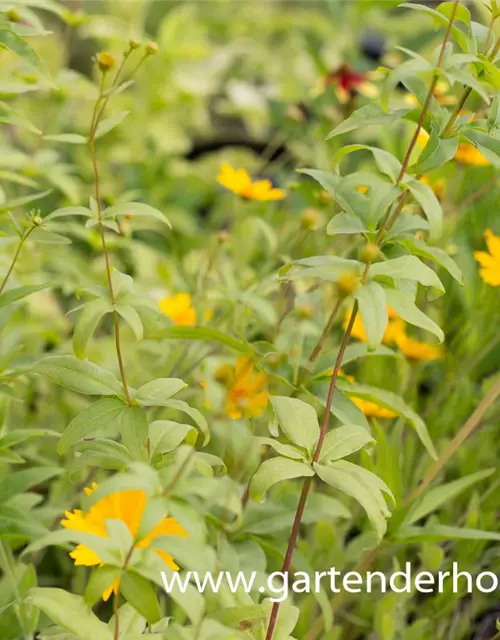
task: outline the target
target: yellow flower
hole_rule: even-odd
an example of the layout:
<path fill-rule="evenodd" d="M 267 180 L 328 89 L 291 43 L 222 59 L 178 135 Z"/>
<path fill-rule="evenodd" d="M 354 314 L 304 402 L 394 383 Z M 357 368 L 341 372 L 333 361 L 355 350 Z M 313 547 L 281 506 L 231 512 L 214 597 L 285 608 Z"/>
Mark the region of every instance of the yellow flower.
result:
<path fill-rule="evenodd" d="M 91 534 L 106 539 L 108 535 L 105 524 L 108 519 L 118 519 L 125 523 L 135 541 L 134 548 L 144 548 L 151 547 L 171 570 L 177 571 L 179 568 L 170 554 L 161 549 L 154 548 L 154 540 L 159 537 L 169 535 L 188 537 L 187 531 L 173 518 L 165 518 L 161 521 L 144 536 L 138 540 L 139 529 L 146 505 L 146 493 L 142 490 L 126 490 L 113 493 L 93 504 L 87 514 L 78 509 L 71 512 L 65 512 L 66 519 L 61 521 L 62 526 L 68 529 Z M 100 566 L 104 564 L 94 550 L 80 543 L 70 554 L 74 561 L 76 566 Z M 106 602 L 113 592 L 117 594 L 119 587 L 119 577 L 103 592 L 103 598 Z M 97 484 L 93 483 L 92 488 L 84 488 L 85 493 L 89 495 L 97 488 Z"/>
<path fill-rule="evenodd" d="M 250 357 L 244 356 L 237 360 L 235 368 L 230 371 L 224 366 L 224 375 L 220 376 L 227 388 L 227 394 L 225 408 L 226 414 L 232 419 L 238 419 L 242 417 L 249 418 L 259 417 L 263 412 L 268 402 L 269 396 L 268 392 L 263 390 L 267 382 L 267 377 L 262 371 L 254 375 L 254 367 Z"/>
<path fill-rule="evenodd" d="M 420 182 L 430 187 L 434 192 L 438 200 L 442 200 L 446 196 L 447 185 L 445 180 L 441 178 L 441 179 L 430 180 L 427 176 L 420 177 Z"/>
<path fill-rule="evenodd" d="M 490 164 L 486 158 L 474 145 L 466 143 L 460 143 L 454 158 L 459 162 L 470 165 L 479 166 L 486 166 Z M 417 145 L 422 149 L 425 147 L 430 136 L 423 128 L 419 132 L 417 139 Z"/>
<path fill-rule="evenodd" d="M 192 305 L 191 296 L 187 293 L 179 293 L 173 296 L 164 298 L 158 303 L 159 308 L 165 315 L 171 319 L 174 324 L 179 325 L 186 325 L 191 326 L 196 324 L 196 311 Z"/>
<path fill-rule="evenodd" d="M 404 332 L 399 335 L 395 341 L 401 352 L 407 357 L 411 359 L 425 361 L 430 361 L 443 357 L 443 349 L 440 345 L 435 345 L 419 341 L 409 337 Z"/>
<path fill-rule="evenodd" d="M 394 418 L 397 414 L 392 411 L 385 408 L 381 407 L 375 403 L 360 398 L 354 397 L 349 398 L 358 406 L 365 416 L 369 417 L 384 418 Z"/>
<path fill-rule="evenodd" d="M 382 341 L 384 344 L 395 343 L 403 354 L 407 357 L 411 359 L 426 361 L 437 359 L 443 356 L 443 351 L 442 347 L 413 339 L 406 334 L 406 323 L 400 318 L 388 307 L 389 321 Z M 366 342 L 367 336 L 361 318 L 358 313 L 354 322 L 351 335 L 354 337 Z M 349 310 L 344 319 L 343 327 L 346 328 L 348 324 L 351 312 Z"/>
<path fill-rule="evenodd" d="M 485 231 L 485 237 L 489 252 L 478 251 L 474 252 L 474 256 L 481 266 L 480 271 L 481 277 L 485 283 L 494 286 L 500 286 L 500 237 L 495 235 L 490 229 Z"/>
<path fill-rule="evenodd" d="M 285 198 L 286 194 L 284 190 L 273 188 L 272 184 L 270 180 L 260 180 L 253 182 L 248 172 L 244 169 L 235 169 L 227 163 L 222 163 L 217 180 L 222 186 L 245 199 L 262 201 L 279 200 Z"/>

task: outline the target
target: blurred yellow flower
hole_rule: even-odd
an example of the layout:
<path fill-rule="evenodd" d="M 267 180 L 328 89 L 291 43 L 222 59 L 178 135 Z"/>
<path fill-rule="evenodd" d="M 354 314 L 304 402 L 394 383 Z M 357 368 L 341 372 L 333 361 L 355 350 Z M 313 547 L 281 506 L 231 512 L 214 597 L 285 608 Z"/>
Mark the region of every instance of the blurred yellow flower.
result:
<path fill-rule="evenodd" d="M 403 354 L 407 357 L 411 359 L 426 361 L 433 360 L 442 357 L 444 352 L 441 346 L 422 342 L 409 337 L 406 333 L 406 324 L 401 318 L 397 317 L 393 310 L 388 308 L 389 321 L 382 340 L 384 344 L 395 343 Z M 354 322 L 351 335 L 359 340 L 366 341 L 367 337 L 360 315 L 358 314 Z M 349 310 L 345 316 L 343 326 L 344 330 L 347 327 L 351 313 Z"/>
<path fill-rule="evenodd" d="M 447 189 L 447 183 L 443 178 L 431 180 L 428 176 L 422 176 L 419 181 L 430 187 L 433 191 L 438 199 L 441 200 L 445 197 Z"/>
<path fill-rule="evenodd" d="M 481 277 L 486 284 L 493 286 L 500 286 L 500 236 L 496 236 L 490 229 L 487 229 L 484 234 L 489 252 L 477 251 L 473 253 L 476 260 L 480 265 L 480 273 Z"/>
<path fill-rule="evenodd" d="M 486 158 L 474 145 L 466 143 L 459 143 L 454 159 L 464 164 L 479 166 L 486 166 L 490 164 Z M 430 136 L 423 128 L 419 132 L 417 139 L 417 145 L 422 149 L 425 147 Z"/>
<path fill-rule="evenodd" d="M 248 172 L 244 169 L 235 169 L 227 163 L 222 163 L 219 174 L 216 180 L 223 186 L 234 193 L 245 199 L 262 201 L 279 200 L 285 198 L 286 194 L 284 190 L 273 187 L 271 181 L 266 179 L 253 182 Z"/>
<path fill-rule="evenodd" d="M 170 297 L 166 297 L 159 301 L 158 305 L 160 309 L 165 315 L 171 319 L 174 324 L 191 326 L 196 324 L 196 311 L 192 305 L 192 301 L 191 297 L 188 293 L 182 292 Z"/>
<path fill-rule="evenodd" d="M 242 356 L 237 360 L 235 368 L 229 369 L 227 365 L 220 368 L 221 372 L 218 378 L 227 386 L 227 395 L 225 407 L 226 414 L 232 419 L 238 419 L 242 417 L 248 418 L 252 418 L 260 416 L 266 408 L 268 402 L 269 396 L 268 392 L 263 390 L 267 382 L 267 376 L 262 371 L 254 375 L 254 367 L 250 358 L 246 356 Z"/>
<path fill-rule="evenodd" d="M 139 529 L 146 506 L 147 500 L 146 493 L 142 490 L 126 490 L 113 493 L 101 499 L 93 505 L 85 515 L 80 509 L 65 513 L 66 519 L 61 521 L 62 526 L 68 529 L 94 535 L 103 538 L 107 538 L 108 534 L 105 524 L 108 519 L 118 519 L 125 523 L 134 539 L 134 548 L 144 548 L 151 547 L 171 570 L 177 571 L 179 568 L 170 554 L 163 550 L 154 547 L 154 540 L 159 537 L 169 535 L 188 537 L 187 531 L 173 518 L 165 518 L 157 524 L 145 535 L 138 540 Z M 76 566 L 104 566 L 97 553 L 85 545 L 79 544 L 70 554 Z M 106 602 L 113 593 L 118 593 L 119 585 L 119 577 L 103 591 L 103 598 Z M 84 488 L 86 495 L 90 495 L 97 488 L 97 484 L 93 483 L 92 488 Z"/>
<path fill-rule="evenodd" d="M 385 408 L 381 407 L 375 403 L 359 398 L 355 397 L 351 397 L 352 402 L 363 412 L 365 416 L 369 417 L 382 418 L 393 418 L 398 415 L 392 411 Z"/>

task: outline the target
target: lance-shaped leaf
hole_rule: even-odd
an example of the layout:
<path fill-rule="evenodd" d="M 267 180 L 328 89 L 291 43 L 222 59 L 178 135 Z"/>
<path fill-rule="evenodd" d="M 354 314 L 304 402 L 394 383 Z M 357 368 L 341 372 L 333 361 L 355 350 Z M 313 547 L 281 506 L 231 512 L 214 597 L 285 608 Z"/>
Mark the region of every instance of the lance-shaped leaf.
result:
<path fill-rule="evenodd" d="M 187 387 L 186 383 L 182 380 L 177 378 L 159 378 L 142 385 L 138 390 L 133 398 L 142 404 L 148 406 L 169 406 L 168 401 L 176 394 L 183 389 Z"/>
<path fill-rule="evenodd" d="M 270 400 L 278 423 L 281 429 L 292 443 L 304 448 L 311 457 L 318 441 L 320 431 L 319 427 L 317 414 L 314 408 L 305 402 L 299 399 L 281 396 L 271 396 Z"/>
<path fill-rule="evenodd" d="M 328 465 L 314 464 L 314 468 L 319 477 L 329 485 L 354 498 L 364 509 L 379 540 L 384 536 L 387 526 L 387 520 L 391 514 L 383 494 L 387 494 L 394 502 L 392 493 L 383 480 L 371 472 L 359 466 L 343 460 L 339 460 Z"/>
<path fill-rule="evenodd" d="M 410 253 L 429 259 L 446 269 L 451 276 L 460 284 L 463 285 L 463 275 L 460 269 L 454 260 L 448 254 L 445 250 L 437 247 L 427 245 L 424 241 L 414 237 L 399 238 L 398 243 L 405 247 Z"/>
<path fill-rule="evenodd" d="M 395 393 L 367 385 L 343 382 L 340 378 L 337 383 L 338 387 L 344 391 L 348 396 L 352 396 L 367 400 L 392 411 L 401 417 L 406 419 L 411 426 L 415 430 L 421 441 L 432 458 L 436 459 L 437 455 L 426 426 L 422 419 L 406 404 L 402 398 Z"/>
<path fill-rule="evenodd" d="M 17 301 L 20 300 L 29 295 L 47 288 L 50 287 L 50 284 L 46 283 L 45 284 L 35 285 L 30 285 L 19 287 L 3 292 L 0 296 L 0 308 Z"/>
<path fill-rule="evenodd" d="M 406 115 L 412 109 L 408 108 L 399 109 L 390 112 L 383 109 L 377 104 L 368 104 L 355 111 L 329 134 L 326 139 L 330 139 L 334 137 L 357 129 L 364 126 L 383 125 L 387 125 L 398 121 Z"/>
<path fill-rule="evenodd" d="M 87 346 L 90 340 L 101 320 L 105 315 L 114 311 L 112 306 L 106 299 L 98 298 L 86 304 L 79 316 L 74 330 L 72 343 L 75 356 L 81 360 L 85 358 Z"/>
<path fill-rule="evenodd" d="M 134 459 L 146 461 L 148 458 L 147 447 L 147 443 L 149 428 L 147 417 L 145 411 L 141 407 L 135 406 L 124 408 L 119 417 L 119 426 L 124 444 Z"/>
<path fill-rule="evenodd" d="M 359 286 L 354 293 L 354 297 L 358 302 L 361 319 L 367 335 L 367 344 L 370 350 L 376 349 L 381 343 L 388 324 L 388 317 L 386 297 L 383 287 L 373 281 L 371 281 L 366 284 Z"/>
<path fill-rule="evenodd" d="M 276 457 L 263 462 L 253 477 L 250 486 L 250 496 L 259 503 L 264 500 L 266 492 L 273 486 L 282 481 L 302 477 L 313 476 L 315 471 L 307 464 L 286 458 L 280 457 Z"/>
<path fill-rule="evenodd" d="M 376 442 L 367 429 L 357 425 L 349 424 L 334 429 L 327 433 L 321 452 L 319 460 L 320 463 L 330 462 L 344 458 L 360 450 L 365 447 L 373 445 Z"/>
<path fill-rule="evenodd" d="M 119 430 L 119 418 L 126 405 L 119 398 L 106 397 L 92 404 L 79 413 L 70 423 L 61 436 L 57 448 L 60 455 L 64 454 L 69 448 L 83 442 L 85 438 L 96 437 L 113 437 Z"/>
<path fill-rule="evenodd" d="M 131 111 L 121 111 L 101 121 L 98 125 L 96 129 L 95 135 L 95 139 L 100 138 L 120 124 L 127 116 Z"/>
<path fill-rule="evenodd" d="M 407 174 L 403 177 L 402 182 L 409 190 L 415 199 L 420 205 L 429 223 L 430 236 L 433 238 L 439 237 L 442 232 L 442 223 L 443 215 L 442 208 L 436 196 L 433 191 L 429 186 Z"/>
<path fill-rule="evenodd" d="M 415 281 L 426 287 L 431 287 L 440 293 L 444 293 L 444 287 L 440 279 L 434 271 L 415 256 L 402 256 L 385 261 L 375 263 L 371 265 L 369 274 L 371 278 L 383 277 L 392 279 L 394 281 L 402 279 Z"/>
<path fill-rule="evenodd" d="M 396 314 L 411 325 L 419 327 L 434 334 L 440 342 L 444 342 L 444 334 L 440 327 L 435 323 L 416 306 L 411 295 L 406 294 L 396 289 L 385 288 L 387 303 Z"/>
<path fill-rule="evenodd" d="M 118 216 L 143 217 L 147 217 L 159 220 L 171 228 L 171 225 L 168 219 L 157 209 L 146 204 L 135 202 L 125 202 L 123 203 L 119 203 L 108 208 L 103 213 L 103 217 L 106 219 L 112 219 Z"/>
<path fill-rule="evenodd" d="M 48 356 L 39 361 L 33 368 L 33 372 L 45 376 L 54 382 L 70 390 L 87 395 L 122 395 L 122 385 L 113 374 L 88 361 L 81 361 L 72 356 Z"/>

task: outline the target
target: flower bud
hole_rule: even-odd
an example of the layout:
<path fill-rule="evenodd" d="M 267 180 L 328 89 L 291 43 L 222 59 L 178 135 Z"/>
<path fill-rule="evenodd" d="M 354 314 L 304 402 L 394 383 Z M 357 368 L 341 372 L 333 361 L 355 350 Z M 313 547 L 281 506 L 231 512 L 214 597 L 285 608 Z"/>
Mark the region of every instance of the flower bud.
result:
<path fill-rule="evenodd" d="M 376 260 L 380 255 L 380 248 L 374 243 L 368 243 L 360 249 L 359 254 L 359 259 L 366 264 L 370 264 Z"/>
<path fill-rule="evenodd" d="M 157 53 L 159 49 L 159 48 L 156 42 L 151 41 L 146 44 L 146 51 L 147 55 L 153 55 Z"/>
<path fill-rule="evenodd" d="M 337 282 L 337 288 L 339 297 L 346 297 L 350 295 L 355 292 L 359 284 L 357 275 L 352 271 L 347 271 L 341 274 Z"/>
<path fill-rule="evenodd" d="M 15 9 L 10 9 L 7 14 L 9 21 L 13 22 L 17 22 L 20 20 L 20 16 L 17 10 Z"/>
<path fill-rule="evenodd" d="M 220 383 L 226 385 L 230 383 L 233 373 L 233 368 L 227 364 L 223 364 L 216 369 L 214 375 L 215 380 Z"/>
<path fill-rule="evenodd" d="M 314 313 L 314 308 L 310 305 L 302 305 L 297 308 L 297 312 L 300 318 L 304 319 L 308 319 L 312 317 Z"/>
<path fill-rule="evenodd" d="M 114 68 L 115 62 L 115 58 L 111 53 L 107 52 L 100 52 L 96 58 L 99 68 L 104 74 Z"/>
<path fill-rule="evenodd" d="M 300 222 L 302 229 L 309 231 L 313 231 L 317 229 L 320 225 L 321 219 L 320 215 L 318 211 L 312 208 L 308 208 L 303 211 L 300 217 Z"/>
<path fill-rule="evenodd" d="M 139 48 L 141 44 L 139 40 L 135 39 L 131 39 L 130 41 L 129 39 L 129 46 L 131 50 L 134 50 Z"/>
<path fill-rule="evenodd" d="M 229 232 L 222 230 L 217 233 L 217 242 L 221 245 L 225 244 L 230 240 L 230 236 Z"/>
<path fill-rule="evenodd" d="M 318 200 L 321 205 L 326 205 L 331 203 L 332 201 L 332 197 L 329 192 L 325 190 L 321 190 L 318 194 L 317 196 Z"/>
<path fill-rule="evenodd" d="M 39 226 L 43 223 L 43 219 L 41 216 L 37 215 L 33 217 L 32 220 L 34 226 Z"/>

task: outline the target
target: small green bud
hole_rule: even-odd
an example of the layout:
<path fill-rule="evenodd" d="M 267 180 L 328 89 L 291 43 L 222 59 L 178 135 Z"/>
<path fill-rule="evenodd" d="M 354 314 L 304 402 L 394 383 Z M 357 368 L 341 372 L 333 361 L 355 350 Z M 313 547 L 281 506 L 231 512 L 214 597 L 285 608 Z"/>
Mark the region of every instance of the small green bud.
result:
<path fill-rule="evenodd" d="M 155 55 L 159 50 L 157 43 L 151 41 L 146 44 L 146 51 L 147 55 Z"/>
<path fill-rule="evenodd" d="M 20 18 L 20 15 L 16 9 L 10 9 L 7 14 L 8 19 L 12 22 L 19 22 Z"/>
<path fill-rule="evenodd" d="M 139 48 L 141 44 L 139 40 L 135 39 L 131 39 L 129 42 L 129 46 L 131 50 L 134 50 Z"/>
<path fill-rule="evenodd" d="M 355 292 L 359 284 L 359 280 L 356 274 L 352 271 L 347 271 L 341 274 L 337 282 L 337 288 L 339 297 L 347 297 Z"/>
<path fill-rule="evenodd" d="M 111 53 L 107 52 L 101 52 L 96 56 L 97 63 L 101 72 L 105 73 L 111 70 L 115 65 L 115 58 Z"/>
<path fill-rule="evenodd" d="M 380 255 L 380 248 L 374 243 L 368 243 L 360 249 L 359 254 L 359 259 L 363 262 L 367 264 L 371 264 L 373 262 L 377 260 Z"/>
<path fill-rule="evenodd" d="M 318 211 L 312 208 L 308 208 L 303 211 L 300 217 L 300 222 L 302 229 L 309 231 L 313 231 L 317 229 L 320 225 L 321 217 Z"/>
<path fill-rule="evenodd" d="M 32 220 L 34 226 L 39 226 L 43 223 L 43 219 L 41 216 L 37 215 L 33 217 Z"/>

